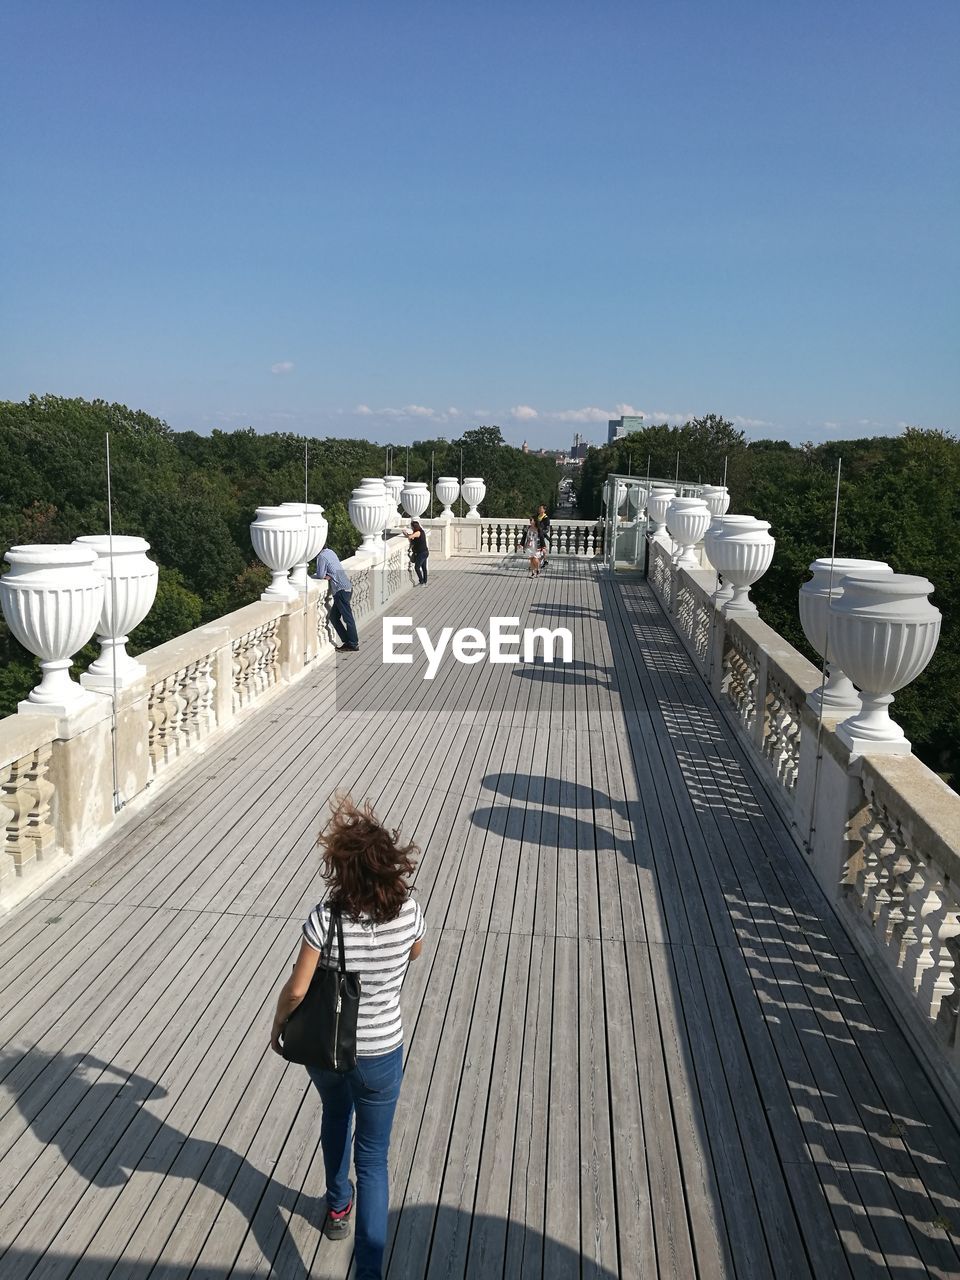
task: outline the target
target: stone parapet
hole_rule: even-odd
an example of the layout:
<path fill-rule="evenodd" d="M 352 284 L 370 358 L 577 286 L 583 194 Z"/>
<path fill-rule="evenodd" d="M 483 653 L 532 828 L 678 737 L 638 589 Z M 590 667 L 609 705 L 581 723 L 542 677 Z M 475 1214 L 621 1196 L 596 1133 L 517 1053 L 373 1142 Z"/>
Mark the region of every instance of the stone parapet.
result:
<path fill-rule="evenodd" d="M 821 686 L 822 673 L 755 614 L 725 616 L 715 597 L 717 583 L 715 571 L 680 569 L 672 563 L 670 540 L 654 535 L 649 546 L 649 580 L 683 644 L 763 776 L 810 867 L 889 1000 L 914 1029 L 917 1042 L 952 1109 L 960 1115 L 960 796 L 913 756 L 854 754 L 837 733 L 838 718 L 814 712 L 807 695 Z"/>
<path fill-rule="evenodd" d="M 312 579 L 296 601 L 258 601 L 137 656 L 145 674 L 113 696 L 93 692 L 92 701 L 72 717 L 16 714 L 0 721 L 0 817 L 5 835 L 0 862 L 0 910 L 7 909 L 115 833 L 155 792 L 196 760 L 198 754 L 230 732 L 241 718 L 302 677 L 312 665 L 333 653 L 327 586 Z M 354 586 L 354 607 L 360 631 L 410 586 L 406 539 L 398 535 L 384 541 L 382 554 L 350 557 L 343 565 Z"/>

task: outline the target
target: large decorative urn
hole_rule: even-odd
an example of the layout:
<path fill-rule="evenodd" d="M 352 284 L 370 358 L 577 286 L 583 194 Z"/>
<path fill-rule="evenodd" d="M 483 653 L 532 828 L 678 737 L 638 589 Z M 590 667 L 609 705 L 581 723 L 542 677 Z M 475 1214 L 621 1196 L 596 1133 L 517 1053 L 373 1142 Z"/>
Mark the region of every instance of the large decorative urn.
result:
<path fill-rule="evenodd" d="M 462 495 L 469 508 L 466 514 L 466 518 L 479 519 L 478 505 L 485 499 L 486 489 L 484 479 L 477 477 L 465 477 L 462 486 Z"/>
<path fill-rule="evenodd" d="M 862 709 L 838 725 L 837 733 L 853 753 L 909 754 L 910 744 L 899 725 L 890 718 L 889 709 L 894 693 L 916 678 L 931 661 L 940 635 L 941 613 L 927 598 L 934 586 L 922 577 L 892 573 L 871 575 L 850 574 L 843 578 L 843 593 L 829 602 L 829 637 L 839 664 L 861 692 Z"/>
<path fill-rule="evenodd" d="M 443 508 L 438 518 L 448 520 L 453 519 L 452 505 L 460 494 L 460 487 L 456 477 L 442 476 L 437 479 L 435 493 Z"/>
<path fill-rule="evenodd" d="M 105 691 L 129 686 L 146 674 L 146 668 L 127 653 L 126 646 L 130 633 L 145 619 L 155 600 L 158 584 L 158 566 L 148 558 L 149 543 L 140 537 L 121 535 L 86 535 L 76 538 L 74 544 L 93 550 L 97 557 L 94 567 L 104 580 L 104 595 L 101 614 L 96 630 L 101 649 L 100 654 L 81 678 L 84 687 Z"/>
<path fill-rule="evenodd" d="M 362 537 L 361 545 L 357 550 L 357 554 L 374 555 L 381 550 L 382 534 L 386 524 L 389 499 L 382 481 L 375 481 L 368 479 L 362 481 L 360 486 L 354 489 L 348 504 L 348 512 L 351 521 Z"/>
<path fill-rule="evenodd" d="M 711 528 L 719 529 L 722 519 L 729 509 L 731 499 L 728 489 L 724 486 L 704 485 L 701 489 L 700 496 L 706 503 L 711 515 Z"/>
<path fill-rule="evenodd" d="M 863 559 L 823 557 L 811 563 L 809 567 L 813 577 L 799 588 L 799 614 L 804 633 L 812 648 L 826 661 L 828 677 L 822 689 L 818 688 L 808 693 L 807 702 L 820 715 L 848 715 L 861 707 L 860 698 L 855 688 L 836 660 L 835 646 L 829 631 L 829 602 L 842 596 L 844 576 L 850 574 L 860 577 L 889 576 L 894 571 L 884 562 Z"/>
<path fill-rule="evenodd" d="M 258 507 L 250 527 L 251 540 L 255 553 L 271 572 L 273 580 L 261 596 L 261 600 L 292 601 L 297 599 L 299 591 L 289 582 L 288 574 L 294 566 L 306 561 L 309 530 L 301 512 L 286 506 L 279 505 Z"/>
<path fill-rule="evenodd" d="M 401 496 L 402 507 L 408 516 L 415 519 L 420 518 L 427 509 L 430 502 L 430 493 L 426 482 L 408 482 L 404 485 Z"/>
<path fill-rule="evenodd" d="M 724 616 L 757 612 L 756 606 L 749 598 L 749 588 L 763 576 L 771 563 L 776 542 L 769 532 L 770 524 L 752 517 L 724 518 L 723 528 L 711 536 L 708 556 L 715 569 L 722 575 L 724 583 L 732 585 L 734 594 L 723 604 Z"/>
<path fill-rule="evenodd" d="M 666 531 L 666 514 L 670 504 L 676 496 L 676 491 L 672 488 L 654 486 L 647 502 L 647 511 L 650 518 L 654 523 L 653 535 L 663 535 Z"/>
<path fill-rule="evenodd" d="M 307 538 L 303 559 L 295 564 L 290 571 L 289 582 L 299 595 L 306 591 L 308 579 L 308 566 L 325 546 L 328 534 L 328 522 L 324 514 L 324 506 L 314 503 L 290 501 L 279 505 L 294 514 L 298 514 L 307 531 Z"/>
<path fill-rule="evenodd" d="M 717 556 L 722 556 L 724 551 L 716 549 L 716 539 L 727 527 L 752 527 L 757 519 L 752 516 L 736 514 L 732 515 L 724 515 L 716 525 L 712 522 L 704 538 L 704 547 L 709 564 L 718 572 L 718 586 L 712 597 L 718 609 L 733 597 L 733 585 L 722 576 L 717 563 Z"/>
<path fill-rule="evenodd" d="M 404 476 L 392 475 L 383 476 L 383 482 L 389 499 L 385 528 L 399 528 L 403 522 L 403 514 L 400 509 L 399 505 L 405 482 Z"/>
<path fill-rule="evenodd" d="M 711 515 L 706 503 L 702 499 L 692 498 L 675 498 L 668 507 L 665 519 L 667 530 L 676 545 L 674 560 L 676 567 L 691 568 L 699 568 L 699 563 L 694 550 L 696 546 L 703 538 L 711 522 Z"/>
<path fill-rule="evenodd" d="M 0 606 L 11 632 L 22 645 L 40 659 L 42 680 L 17 707 L 19 711 L 65 716 L 94 702 L 96 695 L 85 690 L 69 676 L 71 657 L 92 638 L 103 609 L 104 577 L 96 570 L 97 554 L 92 548 L 76 544 L 17 545 L 5 555 L 11 569 L 0 579 Z"/>

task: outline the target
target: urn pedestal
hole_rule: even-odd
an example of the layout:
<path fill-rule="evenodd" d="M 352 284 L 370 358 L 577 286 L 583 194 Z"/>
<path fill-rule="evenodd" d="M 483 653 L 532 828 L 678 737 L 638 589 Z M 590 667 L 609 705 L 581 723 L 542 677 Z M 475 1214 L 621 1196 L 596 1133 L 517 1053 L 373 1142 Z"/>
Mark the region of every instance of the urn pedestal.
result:
<path fill-rule="evenodd" d="M 429 488 L 425 482 L 408 482 L 404 485 L 401 495 L 401 501 L 407 516 L 413 519 L 419 519 L 428 508 L 430 501 Z"/>
<path fill-rule="evenodd" d="M 405 484 L 404 476 L 392 475 L 382 477 L 388 500 L 385 528 L 400 528 L 403 523 L 403 515 L 399 506 L 403 489 Z"/>
<path fill-rule="evenodd" d="M 730 495 L 726 486 L 718 486 L 706 485 L 701 488 L 700 498 L 706 503 L 711 515 L 711 529 L 719 530 L 723 518 L 729 509 L 730 503 Z"/>
<path fill-rule="evenodd" d="M 465 477 L 462 486 L 462 495 L 469 508 L 466 514 L 466 518 L 473 519 L 480 519 L 478 505 L 484 500 L 486 492 L 485 481 L 479 477 Z"/>
<path fill-rule="evenodd" d="M 668 533 L 675 542 L 674 564 L 678 567 L 698 569 L 699 565 L 695 552 L 695 547 L 703 538 L 710 524 L 711 516 L 708 508 L 704 500 L 693 498 L 675 498 L 668 507 L 665 520 Z"/>
<path fill-rule="evenodd" d="M 822 659 L 826 656 L 828 678 L 822 690 L 818 687 L 807 695 L 807 702 L 818 715 L 845 716 L 857 711 L 861 704 L 860 697 L 851 681 L 837 662 L 835 648 L 829 626 L 829 606 L 831 599 L 838 600 L 843 592 L 843 577 L 852 574 L 859 577 L 889 576 L 894 571 L 883 562 L 861 559 L 824 557 L 811 563 L 809 567 L 813 577 L 801 586 L 798 595 L 799 614 L 804 633 L 811 646 Z"/>
<path fill-rule="evenodd" d="M 861 692 L 861 710 L 838 725 L 837 734 L 853 753 L 909 754 L 911 747 L 900 726 L 891 719 L 889 709 L 894 693 L 916 678 L 931 661 L 940 635 L 941 613 L 927 598 L 934 588 L 930 582 L 921 577 L 891 573 L 872 576 L 850 574 L 843 579 L 843 594 L 829 603 L 829 634 L 840 665 Z"/>
<path fill-rule="evenodd" d="M 676 496 L 675 490 L 671 488 L 660 488 L 654 487 L 647 501 L 647 510 L 649 517 L 654 523 L 653 536 L 661 535 L 667 532 L 666 527 L 666 514 L 670 504 Z"/>
<path fill-rule="evenodd" d="M 435 490 L 436 496 L 442 505 L 442 510 L 438 518 L 446 520 L 453 519 L 452 505 L 456 500 L 460 492 L 459 482 L 456 477 L 442 476 L 437 479 Z"/>
<path fill-rule="evenodd" d="M 769 569 L 776 542 L 769 533 L 770 523 L 747 516 L 723 517 L 722 527 L 715 531 L 711 528 L 706 535 L 705 547 L 709 561 L 722 577 L 725 584 L 733 587 L 733 595 L 722 604 L 724 616 L 740 614 L 757 614 L 756 605 L 749 599 L 749 589 Z"/>
<path fill-rule="evenodd" d="M 104 580 L 104 595 L 101 614 L 96 630 L 101 649 L 100 654 L 81 678 L 83 687 L 106 692 L 130 686 L 145 674 L 146 668 L 126 652 L 129 633 L 145 619 L 155 600 L 158 584 L 158 566 L 148 558 L 149 543 L 140 537 L 117 535 L 86 535 L 77 538 L 73 544 L 94 550 L 97 557 L 94 567 Z"/>
<path fill-rule="evenodd" d="M 12 634 L 27 649 L 40 659 L 42 680 L 17 707 L 21 713 L 37 713 L 65 717 L 97 703 L 98 695 L 86 690 L 70 678 L 71 657 L 88 642 L 93 635 L 103 609 L 104 579 L 96 570 L 97 554 L 92 548 L 77 545 L 43 544 L 14 546 L 5 556 L 11 568 L 0 580 L 0 606 Z"/>
<path fill-rule="evenodd" d="M 351 522 L 361 535 L 362 541 L 357 551 L 358 555 L 378 555 L 382 548 L 382 534 L 386 524 L 389 499 L 382 480 L 364 479 L 359 487 L 353 490 L 348 505 L 348 511 Z"/>
<path fill-rule="evenodd" d="M 284 505 L 257 507 L 255 520 L 250 524 L 250 536 L 255 553 L 271 572 L 272 580 L 260 599 L 289 602 L 298 599 L 298 590 L 290 584 L 288 576 L 293 566 L 305 561 L 309 533 L 301 513 Z"/>
<path fill-rule="evenodd" d="M 303 559 L 295 564 L 290 571 L 289 578 L 290 585 L 301 595 L 306 591 L 308 582 L 308 566 L 325 546 L 328 533 L 328 523 L 324 514 L 324 507 L 320 504 L 300 502 L 283 502 L 281 507 L 299 516 L 306 529 L 307 537 Z"/>

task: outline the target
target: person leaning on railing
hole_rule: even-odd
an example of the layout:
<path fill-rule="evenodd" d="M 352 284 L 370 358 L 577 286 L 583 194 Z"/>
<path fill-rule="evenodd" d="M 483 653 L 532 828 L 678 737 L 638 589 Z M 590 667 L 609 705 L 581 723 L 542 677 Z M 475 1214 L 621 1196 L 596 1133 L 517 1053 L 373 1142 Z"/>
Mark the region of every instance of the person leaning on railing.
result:
<path fill-rule="evenodd" d="M 351 605 L 353 585 L 336 554 L 328 548 L 318 554 L 316 565 L 316 575 L 319 580 L 330 581 L 333 598 L 330 613 L 330 620 L 341 642 L 337 649 L 342 652 L 356 652 L 359 648 L 358 632 Z"/>
<path fill-rule="evenodd" d="M 322 1233 L 332 1241 L 348 1237 L 355 1196 L 349 1179 L 351 1126 L 355 1112 L 356 1221 L 355 1252 L 357 1280 L 380 1280 L 386 1239 L 389 1195 L 388 1162 L 389 1141 L 403 1074 L 403 1036 L 399 997 L 408 962 L 420 955 L 425 926 L 421 908 L 411 895 L 407 881 L 414 869 L 415 845 L 400 843 L 398 831 L 389 832 L 377 819 L 370 805 L 355 806 L 348 796 L 333 800 L 330 825 L 318 839 L 326 892 L 303 926 L 303 938 L 292 976 L 281 990 L 271 1034 L 271 1048 L 281 1054 L 284 1025 L 308 992 L 331 927 L 331 910 L 341 918 L 345 969 L 361 979 L 356 1034 L 356 1067 L 341 1073 L 310 1066 L 306 1068 L 322 1100 L 320 1139 L 325 1167 L 327 1212 Z M 323 957 L 334 968 L 337 956 Z"/>

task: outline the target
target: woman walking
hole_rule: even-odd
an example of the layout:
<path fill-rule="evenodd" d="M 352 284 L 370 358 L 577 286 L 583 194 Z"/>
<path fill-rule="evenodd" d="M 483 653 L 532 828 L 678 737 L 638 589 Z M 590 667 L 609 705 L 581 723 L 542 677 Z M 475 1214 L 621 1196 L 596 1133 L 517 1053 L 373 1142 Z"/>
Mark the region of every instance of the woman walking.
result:
<path fill-rule="evenodd" d="M 387 1156 L 392 1125 L 403 1072 L 403 1042 L 399 997 L 408 962 L 420 954 L 425 926 L 421 909 L 411 896 L 407 880 L 414 870 L 415 847 L 381 826 L 369 804 L 358 808 L 348 797 L 334 800 L 329 828 L 318 838 L 326 892 L 303 926 L 303 939 L 293 973 L 280 993 L 270 1044 L 279 1054 L 285 1022 L 306 996 L 330 931 L 332 911 L 341 915 L 346 970 L 360 977 L 356 1068 L 344 1073 L 307 1067 L 323 1103 L 320 1135 L 326 1178 L 327 1215 L 322 1233 L 331 1240 L 347 1238 L 354 1209 L 354 1189 L 350 1181 L 351 1129 L 355 1114 L 356 1221 L 355 1252 L 357 1280 L 380 1280 L 386 1237 L 389 1196 Z M 335 968 L 336 953 L 328 961 Z"/>
<path fill-rule="evenodd" d="M 426 585 L 428 576 L 427 563 L 429 552 L 426 532 L 417 520 L 412 520 L 410 532 L 403 531 L 410 542 L 410 557 L 413 562 L 418 581 L 422 585 Z"/>
<path fill-rule="evenodd" d="M 523 538 L 522 548 L 529 561 L 529 577 L 535 577 L 539 575 L 540 569 L 540 536 L 536 518 L 531 517 Z"/>

